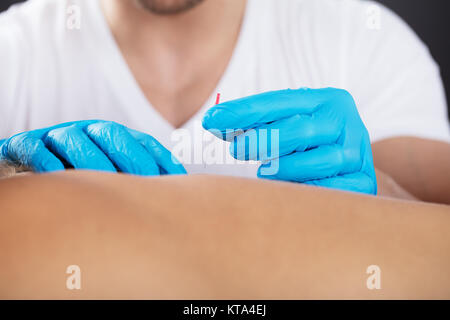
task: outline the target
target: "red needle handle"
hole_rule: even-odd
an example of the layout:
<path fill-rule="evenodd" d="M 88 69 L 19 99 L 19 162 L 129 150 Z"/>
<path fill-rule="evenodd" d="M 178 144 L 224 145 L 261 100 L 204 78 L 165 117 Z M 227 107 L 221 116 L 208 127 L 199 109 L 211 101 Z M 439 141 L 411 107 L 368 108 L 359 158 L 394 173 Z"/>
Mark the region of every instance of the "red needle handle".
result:
<path fill-rule="evenodd" d="M 220 103 L 220 93 L 218 93 L 217 96 L 216 101 L 216 105 Z"/>

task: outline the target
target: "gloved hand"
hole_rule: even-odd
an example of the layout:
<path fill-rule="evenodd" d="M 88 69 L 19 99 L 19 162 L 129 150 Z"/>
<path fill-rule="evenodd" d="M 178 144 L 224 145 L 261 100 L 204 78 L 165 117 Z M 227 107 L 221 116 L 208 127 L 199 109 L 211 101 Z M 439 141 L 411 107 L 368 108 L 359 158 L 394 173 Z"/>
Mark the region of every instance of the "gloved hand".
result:
<path fill-rule="evenodd" d="M 353 98 L 347 91 L 333 88 L 317 89 L 302 88 L 297 90 L 286 90 L 264 93 L 220 104 L 208 110 L 203 119 L 203 127 L 223 139 L 231 140 L 230 151 L 237 160 L 259 160 L 265 162 L 259 169 L 258 176 L 263 178 L 297 182 L 313 185 L 371 194 L 377 194 L 377 185 L 369 135 L 359 115 Z M 264 174 L 264 169 L 272 166 L 274 161 L 278 161 L 276 173 Z M 274 144 L 273 137 L 278 139 Z"/>
<path fill-rule="evenodd" d="M 65 123 L 48 128 L 21 133 L 6 140 L 0 141 L 0 161 L 8 161 L 26 166 L 37 172 L 51 172 L 65 169 L 65 165 L 77 169 L 85 169 L 114 172 L 119 171 L 131 174 L 150 176 L 165 174 L 185 174 L 186 172 L 183 166 L 174 158 L 170 152 L 151 136 L 128 128 L 114 122 L 94 120 Z"/>

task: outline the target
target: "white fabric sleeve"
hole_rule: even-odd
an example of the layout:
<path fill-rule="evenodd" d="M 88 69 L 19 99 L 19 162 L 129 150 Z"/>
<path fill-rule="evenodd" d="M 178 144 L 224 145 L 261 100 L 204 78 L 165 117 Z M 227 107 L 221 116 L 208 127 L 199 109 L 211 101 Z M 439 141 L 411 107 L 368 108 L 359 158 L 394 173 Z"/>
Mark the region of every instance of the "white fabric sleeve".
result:
<path fill-rule="evenodd" d="M 347 24 L 351 29 L 348 41 L 347 67 L 351 69 L 347 77 L 348 85 L 354 95 L 364 122 L 370 134 L 372 142 L 399 136 L 412 136 L 450 142 L 450 133 L 445 94 L 439 68 L 431 56 L 430 52 L 408 25 L 391 11 L 382 6 L 370 1 L 359 2 L 356 18 L 354 13 L 350 18 L 351 11 L 347 16 L 357 23 L 357 27 L 352 23 Z M 378 13 L 378 22 L 369 19 L 377 19 Z"/>
<path fill-rule="evenodd" d="M 13 129 L 17 124 L 19 117 L 26 117 L 23 106 L 26 105 L 27 96 L 25 90 L 29 57 L 32 53 L 27 47 L 24 37 L 24 33 L 20 23 L 21 18 L 17 11 L 17 7 L 13 7 L 0 15 L 0 140 L 8 137 L 13 133 Z M 24 118 L 20 121 L 25 121 Z"/>

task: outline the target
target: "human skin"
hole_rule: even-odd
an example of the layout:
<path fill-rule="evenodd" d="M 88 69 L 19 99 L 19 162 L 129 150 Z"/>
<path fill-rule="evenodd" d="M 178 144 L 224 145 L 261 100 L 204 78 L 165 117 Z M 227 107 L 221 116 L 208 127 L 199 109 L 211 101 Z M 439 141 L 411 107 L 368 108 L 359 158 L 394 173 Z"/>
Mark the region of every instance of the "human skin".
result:
<path fill-rule="evenodd" d="M 0 181 L 0 298 L 5 299 L 117 299 L 355 299 L 413 299 L 450 299 L 450 208 L 446 206 L 394 200 L 278 182 L 209 176 L 196 176 L 148 178 L 87 172 L 67 172 L 58 174 L 22 176 Z M 66 267 L 77 264 L 81 269 L 81 290 L 66 290 Z M 368 290 L 366 269 L 370 264 L 381 267 L 381 290 Z"/>
<path fill-rule="evenodd" d="M 372 145 L 375 167 L 384 172 L 389 178 L 385 179 L 378 179 L 379 183 L 389 184 L 389 180 L 395 181 L 398 187 L 396 191 L 391 192 L 390 187 L 386 188 L 380 187 L 380 195 L 400 195 L 401 189 L 406 190 L 416 198 L 423 201 L 439 203 L 450 204 L 450 144 L 426 139 L 421 139 L 410 137 L 400 137 L 377 142 Z"/>
<path fill-rule="evenodd" d="M 227 67 L 237 41 L 245 11 L 246 0 L 205 0 L 193 8 L 178 14 L 157 14 L 138 5 L 139 1 L 131 0 L 102 0 L 102 7 L 107 21 L 121 51 L 136 80 L 146 97 L 164 118 L 175 127 L 179 127 L 194 115 L 210 96 L 217 85 Z M 376 169 L 380 172 L 379 194 L 403 199 L 413 197 L 426 202 L 436 202 L 450 204 L 450 144 L 441 142 L 410 137 L 396 137 L 392 139 L 378 142 L 372 145 Z M 163 8 L 182 4 L 183 0 L 141 0 Z"/>
<path fill-rule="evenodd" d="M 179 127 L 190 119 L 211 96 L 227 67 L 233 53 L 238 37 L 246 6 L 246 0 L 224 0 L 204 1 L 193 8 L 180 14 L 164 15 L 156 14 L 137 4 L 136 0 L 102 0 L 101 4 L 107 21 L 118 45 L 127 63 L 142 91 L 155 109 L 175 127 Z M 155 2 L 172 4 L 174 0 L 164 1 Z"/>

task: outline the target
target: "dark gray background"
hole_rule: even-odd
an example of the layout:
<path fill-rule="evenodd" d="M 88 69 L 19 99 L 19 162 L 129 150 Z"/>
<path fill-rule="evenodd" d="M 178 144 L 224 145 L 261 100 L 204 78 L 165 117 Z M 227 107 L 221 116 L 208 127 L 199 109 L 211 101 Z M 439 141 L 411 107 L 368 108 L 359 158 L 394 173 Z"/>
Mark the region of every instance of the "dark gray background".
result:
<path fill-rule="evenodd" d="M 450 12 L 450 0 L 377 0 L 392 9 L 405 19 L 419 35 L 422 39 L 429 47 L 435 59 L 440 64 L 442 77 L 446 88 L 447 98 L 449 102 L 450 94 L 450 49 L 449 40 L 450 20 L 449 16 Z M 24 0 L 1 0 L 0 5 L 0 11 L 6 10 L 11 4 Z M 450 116 L 450 108 L 449 110 L 449 118 Z"/>

